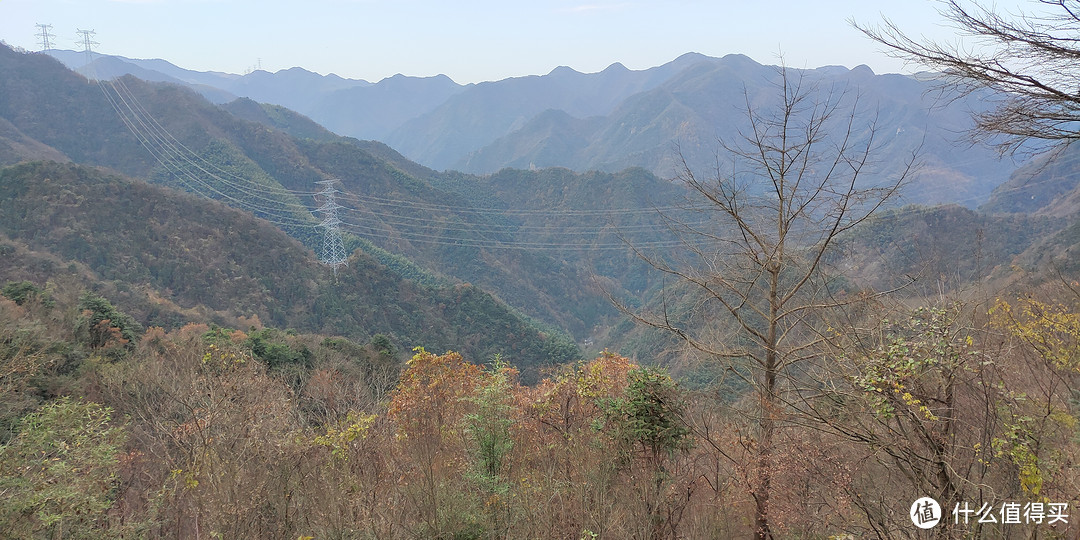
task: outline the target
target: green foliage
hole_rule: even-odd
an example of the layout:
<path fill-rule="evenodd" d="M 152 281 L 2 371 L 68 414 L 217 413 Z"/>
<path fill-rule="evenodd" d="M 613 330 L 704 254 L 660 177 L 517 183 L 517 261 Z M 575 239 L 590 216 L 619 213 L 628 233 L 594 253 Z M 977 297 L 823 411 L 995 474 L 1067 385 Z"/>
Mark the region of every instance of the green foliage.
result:
<path fill-rule="evenodd" d="M 1037 499 L 1040 495 L 1044 483 L 1049 476 L 1046 468 L 1048 460 L 1041 460 L 1039 456 L 1040 436 L 1038 422 L 1031 416 L 1020 414 L 1008 414 L 1012 411 L 1006 411 L 1002 416 L 1009 417 L 1000 436 L 994 438 L 991 442 L 991 449 L 995 456 L 1007 458 L 1016 468 L 1016 472 L 1022 491 Z"/>
<path fill-rule="evenodd" d="M 7 282 L 1 290 L 0 288 L 0 294 L 15 302 L 17 305 L 22 305 L 32 298 L 39 298 L 48 305 L 53 304 L 47 292 L 28 281 Z"/>
<path fill-rule="evenodd" d="M 22 422 L 18 436 L 0 449 L 0 529 L 12 538 L 75 538 L 98 539 L 106 536 L 108 522 L 105 511 L 112 506 L 118 484 L 117 473 L 119 466 L 117 456 L 124 439 L 123 429 L 111 425 L 111 409 L 94 403 L 62 398 L 25 417 Z"/>
<path fill-rule="evenodd" d="M 450 285 L 451 281 L 422 267 L 406 257 L 392 253 L 375 245 L 368 240 L 354 235 L 346 234 L 344 240 L 347 253 L 360 249 L 369 254 L 400 277 L 410 280 L 424 287 L 433 289 Z"/>
<path fill-rule="evenodd" d="M 490 367 L 484 372 L 475 395 L 469 399 L 476 407 L 474 412 L 465 415 L 466 430 L 473 447 L 473 466 L 470 477 L 479 484 L 487 494 L 497 496 L 504 496 L 510 488 L 504 474 L 504 462 L 515 444 L 509 431 L 514 422 L 512 415 L 512 390 L 510 382 L 510 368 L 500 357 L 496 356 Z"/>
<path fill-rule="evenodd" d="M 522 381 L 528 384 L 538 380 L 540 369 L 573 362 L 582 358 L 580 351 L 564 337 L 557 334 L 549 335 L 541 333 L 522 319 L 505 317 L 508 308 L 490 295 L 476 287 L 466 284 L 447 291 L 447 312 L 457 324 L 476 329 L 491 337 L 497 337 L 498 341 L 480 352 L 486 357 L 503 356 L 522 370 Z"/>
<path fill-rule="evenodd" d="M 675 382 L 663 369 L 643 367 L 629 371 L 628 384 L 624 397 L 609 399 L 602 403 L 609 423 L 614 426 L 617 438 L 629 446 L 641 445 L 649 451 L 652 456 L 658 457 L 671 454 L 677 450 L 686 448 L 690 443 L 690 431 L 681 418 L 686 407 L 682 393 Z"/>
<path fill-rule="evenodd" d="M 396 348 L 390 338 L 383 334 L 376 334 L 371 338 L 370 343 L 379 354 L 391 358 L 396 357 L 397 353 Z"/>
<path fill-rule="evenodd" d="M 990 311 L 992 323 L 1028 344 L 1044 359 L 1056 368 L 1066 371 L 1080 372 L 1080 314 L 1061 304 L 1051 304 L 1040 302 L 1031 298 L 1019 298 L 1015 307 L 1000 299 Z"/>
<path fill-rule="evenodd" d="M 970 336 L 961 337 L 953 326 L 955 309 L 919 307 L 906 321 L 900 321 L 885 343 L 863 365 L 864 372 L 855 377 L 855 384 L 867 393 L 877 413 L 886 418 L 901 417 L 920 422 L 938 422 L 942 419 L 933 407 L 937 397 L 925 388 L 952 378 L 967 367 L 967 360 L 976 353 L 970 349 L 973 343 Z"/>
<path fill-rule="evenodd" d="M 309 348 L 302 344 L 294 346 L 289 343 L 280 331 L 269 328 L 251 333 L 248 339 L 248 343 L 254 356 L 263 362 L 271 369 L 280 369 L 292 366 L 302 367 L 309 370 L 312 366 L 312 354 Z"/>
<path fill-rule="evenodd" d="M 1045 482 L 1053 477 L 1055 471 L 1064 459 L 1061 450 L 1045 443 L 1054 432 L 1075 433 L 1080 422 L 1073 406 L 1062 403 L 1042 403 L 1040 399 L 1010 390 L 1004 394 L 1009 400 L 1000 406 L 999 416 L 1003 418 L 1002 432 L 991 441 L 991 449 L 997 456 L 1007 458 L 1015 467 L 1021 489 L 1033 497 L 1040 497 Z M 1005 331 L 1025 344 L 1057 375 L 1073 376 L 1080 371 L 1080 315 L 1061 303 L 1045 303 L 1027 296 L 1011 304 L 999 299 L 989 312 L 992 325 Z"/>
<path fill-rule="evenodd" d="M 349 411 L 345 419 L 335 426 L 328 426 L 325 434 L 317 436 L 312 440 L 314 444 L 328 448 L 336 459 L 347 460 L 349 455 L 348 448 L 350 444 L 358 438 L 362 439 L 366 437 L 369 430 L 378 416 L 355 411 Z"/>
<path fill-rule="evenodd" d="M 470 468 L 465 475 L 481 489 L 481 507 L 486 509 L 486 533 L 478 538 L 503 538 L 508 524 L 509 497 L 513 484 L 508 477 L 508 464 L 511 451 L 515 444 L 510 430 L 515 422 L 513 391 L 511 377 L 514 371 L 497 355 L 489 367 L 481 374 L 474 394 L 466 400 L 474 405 L 474 410 L 463 417 L 466 435 L 471 452 Z"/>
<path fill-rule="evenodd" d="M 77 306 L 81 313 L 78 322 L 77 333 L 81 338 L 82 342 L 93 349 L 110 349 L 123 348 L 129 350 L 133 350 L 141 328 L 133 318 L 117 309 L 106 298 L 91 292 L 87 291 L 80 298 Z"/>

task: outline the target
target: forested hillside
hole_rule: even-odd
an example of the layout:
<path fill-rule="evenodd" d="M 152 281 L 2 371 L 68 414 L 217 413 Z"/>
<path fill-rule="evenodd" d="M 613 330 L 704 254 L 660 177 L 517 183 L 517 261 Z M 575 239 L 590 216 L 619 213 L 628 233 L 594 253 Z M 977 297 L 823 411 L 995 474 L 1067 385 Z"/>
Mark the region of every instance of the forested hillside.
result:
<path fill-rule="evenodd" d="M 865 68 L 778 69 L 735 55 L 717 59 L 690 54 L 662 67 L 632 72 L 619 63 L 596 75 L 560 68 L 546 75 L 461 87 L 446 79 L 392 78 L 374 85 L 296 70 L 242 77 L 190 72 L 152 61 L 131 63 L 159 74 L 159 82 L 72 72 L 48 56 L 0 47 L 0 538 L 567 539 L 1077 538 L 1080 528 L 1080 230 L 1075 144 L 1063 144 L 1014 171 L 984 147 L 958 152 L 946 135 L 970 121 L 955 105 L 994 106 L 993 86 L 944 104 L 924 90 L 948 77 L 877 76 Z M 245 98 L 215 104 L 191 88 L 217 81 L 303 102 L 342 114 L 342 126 L 364 113 L 402 146 L 342 137 L 297 111 Z M 405 156 L 451 160 L 465 147 L 481 174 L 430 168 Z M 585 172 L 543 165 L 571 154 Z M 96 63 L 119 74 L 129 67 L 109 60 Z M 953 200 L 954 204 L 923 207 L 910 201 Z M 678 174 L 657 176 L 658 163 Z"/>
<path fill-rule="evenodd" d="M 541 252 L 500 249 L 501 244 L 517 242 L 514 229 L 504 229 L 501 220 L 488 212 L 471 210 L 472 202 L 407 173 L 394 162 L 370 153 L 357 141 L 329 135 L 299 115 L 272 107 L 254 111 L 250 102 L 231 105 L 245 121 L 179 86 L 147 84 L 129 77 L 110 84 L 91 84 L 45 55 L 24 54 L 3 47 L 0 57 L 7 76 L 0 84 L 0 118 L 8 119 L 19 133 L 54 149 L 76 162 L 110 167 L 127 174 L 203 194 L 275 222 L 311 249 L 321 244 L 316 217 L 315 182 L 335 177 L 346 196 L 340 199 L 350 250 L 365 244 L 380 261 L 411 279 L 436 280 L 443 276 L 484 287 L 525 313 L 580 336 L 612 313 L 605 300 L 592 292 L 588 278 L 575 268 Z M 143 131 L 137 138 L 124 121 Z M 14 154 L 8 163 L 34 156 Z"/>
<path fill-rule="evenodd" d="M 217 203 L 83 167 L 33 162 L 0 171 L 0 231 L 10 243 L 32 252 L 49 254 L 59 259 L 47 269 L 5 267 L 4 281 L 29 280 L 39 286 L 64 273 L 68 262 L 86 266 L 95 278 L 124 292 L 142 325 L 174 328 L 187 322 L 209 322 L 236 327 L 254 318 L 269 326 L 366 340 L 376 334 L 390 335 L 402 347 L 426 346 L 436 350 L 460 350 L 484 359 L 499 353 L 530 369 L 576 358 L 575 346 L 554 336 L 545 338 L 534 326 L 479 289 L 466 285 L 431 288 L 403 279 L 365 253 L 356 252 L 336 276 L 312 257 L 311 252 L 270 224 Z M 184 317 L 185 310 L 203 317 Z"/>
<path fill-rule="evenodd" d="M 988 201 L 979 208 L 983 211 L 990 213 L 1021 213 L 1063 217 L 1075 215 L 1080 207 L 1080 148 L 1076 144 L 1052 150 L 1038 156 L 1014 172 L 1009 179 L 995 190 Z"/>
<path fill-rule="evenodd" d="M 665 179 L 680 173 L 675 147 L 695 170 L 704 171 L 715 166 L 716 139 L 737 140 L 748 92 L 754 107 L 764 106 L 780 69 L 737 54 L 716 58 L 689 52 L 661 66 L 633 71 L 618 63 L 596 73 L 581 73 L 563 66 L 549 73 L 460 86 L 446 77 L 390 77 L 374 84 L 314 74 L 298 68 L 272 73 L 258 71 L 241 76 L 187 71 L 163 61 L 141 61 L 115 57 L 101 57 L 93 63 L 105 78 L 129 73 L 144 79 L 182 82 L 220 104 L 238 95 L 295 109 L 338 134 L 382 141 L 413 160 L 431 168 L 489 175 L 503 168 L 564 167 L 579 172 L 594 170 L 616 172 L 629 167 L 641 167 Z M 986 109 L 988 96 L 953 96 L 936 86 L 935 78 L 873 73 L 866 65 L 850 69 L 830 66 L 798 71 L 823 96 L 859 101 L 862 121 L 877 128 L 878 158 L 896 166 L 918 148 L 926 163 L 905 194 L 906 202 L 921 204 L 956 203 L 973 209 L 984 201 L 991 190 L 1004 181 L 1019 162 L 963 140 L 963 132 L 972 126 L 968 113 Z M 50 51 L 73 68 L 87 71 L 85 56 L 68 51 Z"/>

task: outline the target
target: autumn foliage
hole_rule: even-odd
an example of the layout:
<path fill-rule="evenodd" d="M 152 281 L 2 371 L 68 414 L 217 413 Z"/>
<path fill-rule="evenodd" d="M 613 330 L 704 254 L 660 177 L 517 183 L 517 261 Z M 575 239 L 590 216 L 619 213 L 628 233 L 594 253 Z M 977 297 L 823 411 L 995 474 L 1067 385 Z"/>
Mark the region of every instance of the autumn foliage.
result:
<path fill-rule="evenodd" d="M 744 413 L 754 397 L 734 391 L 686 390 L 667 372 L 607 351 L 590 361 L 556 367 L 535 385 L 522 385 L 514 368 L 498 356 L 480 364 L 453 352 L 438 355 L 419 348 L 401 365 L 390 362 L 383 338 L 366 345 L 267 329 L 232 330 L 193 323 L 171 331 L 151 327 L 128 343 L 109 317 L 107 341 L 89 340 L 92 318 L 77 293 L 58 291 L 55 304 L 40 295 L 0 300 L 0 391 L 5 398 L 0 463 L 0 528 L 26 538 L 609 538 L 652 539 L 746 537 L 754 532 L 757 422 Z M 821 538 L 836 535 L 902 537 L 912 531 L 907 505 L 926 493 L 947 505 L 1076 503 L 1080 446 L 1076 442 L 1076 312 L 1061 304 L 1025 298 L 978 311 L 955 304 L 894 311 L 873 326 L 831 336 L 831 347 L 805 376 L 820 385 L 776 411 L 772 534 L 778 538 Z M 945 537 L 1070 536 L 1076 524 L 950 524 L 938 526 Z M 116 309 L 94 298 L 98 312 Z"/>

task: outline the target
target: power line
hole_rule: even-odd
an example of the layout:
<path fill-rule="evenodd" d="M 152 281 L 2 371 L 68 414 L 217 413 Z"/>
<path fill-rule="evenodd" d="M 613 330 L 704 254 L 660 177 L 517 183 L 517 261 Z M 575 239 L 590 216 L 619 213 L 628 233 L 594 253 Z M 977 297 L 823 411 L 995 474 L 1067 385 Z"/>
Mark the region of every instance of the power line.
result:
<path fill-rule="evenodd" d="M 391 207 L 403 207 L 413 210 L 444 212 L 448 211 L 464 214 L 485 214 L 503 216 L 556 216 L 560 217 L 575 216 L 583 216 L 587 217 L 600 216 L 642 214 L 643 213 L 653 214 L 659 211 L 670 211 L 684 209 L 677 206 L 642 207 L 595 209 L 527 209 L 471 207 L 464 207 L 427 203 L 398 199 L 346 193 L 341 196 L 342 199 Z"/>
<path fill-rule="evenodd" d="M 490 215 L 505 217 L 515 212 L 502 209 L 466 208 L 376 197 L 345 196 L 363 204 L 374 206 L 388 206 L 398 212 L 380 212 L 365 208 L 347 208 L 336 203 L 336 195 L 341 193 L 335 189 L 334 209 L 356 213 L 359 223 L 345 223 L 336 215 L 333 220 L 359 234 L 387 236 L 381 233 L 403 234 L 413 241 L 451 245 L 471 245 L 487 247 L 529 249 L 626 249 L 624 244 L 596 244 L 583 237 L 605 234 L 656 230 L 656 225 L 639 225 L 618 226 L 611 223 L 557 226 L 489 223 L 473 223 L 426 218 L 435 210 L 479 216 Z M 323 226 L 297 220 L 291 216 L 281 214 L 282 210 L 290 207 L 306 213 L 310 210 L 304 205 L 263 196 L 260 192 L 268 188 L 283 194 L 311 194 L 262 185 L 224 170 L 201 157 L 176 139 L 147 112 L 121 78 L 114 81 L 99 81 L 106 96 L 132 132 L 165 169 L 191 191 L 210 198 L 222 198 L 279 226 Z M 663 208 L 631 208 L 591 210 L 532 210 L 519 212 L 524 217 L 578 217 L 588 218 L 632 215 L 644 212 L 655 213 Z M 568 236 L 577 237 L 573 245 L 563 242 L 530 242 L 484 239 L 485 233 L 512 234 L 531 229 L 539 230 L 552 237 Z M 324 258 L 333 261 L 344 259 L 336 255 L 336 248 L 332 244 L 325 249 Z M 456 232 L 482 236 L 464 242 Z M 105 88 L 106 83 L 114 91 L 115 99 Z M 229 176 L 236 181 L 226 180 L 223 176 Z M 265 202 L 256 205 L 252 200 Z M 217 175 L 215 170 L 226 174 Z"/>
<path fill-rule="evenodd" d="M 648 231 L 657 229 L 654 225 L 615 226 L 610 223 L 559 227 L 524 225 L 450 222 L 426 217 L 435 209 L 452 211 L 471 210 L 477 216 L 502 214 L 502 209 L 463 208 L 376 197 L 345 196 L 373 206 L 388 205 L 398 213 L 379 212 L 364 208 L 347 208 L 336 203 L 339 192 L 335 188 L 335 211 L 343 210 L 357 214 L 358 223 L 347 223 L 335 217 L 339 226 L 359 235 L 386 237 L 388 233 L 411 241 L 431 244 L 510 249 L 555 250 L 628 249 L 624 243 L 590 243 L 588 236 L 599 237 L 602 233 Z M 256 191 L 267 187 L 226 171 L 200 157 L 177 140 L 148 113 L 121 78 L 115 81 L 101 81 L 103 90 L 128 127 L 166 170 L 192 191 L 209 198 L 220 198 L 280 226 L 313 226 L 327 228 L 322 224 L 303 223 L 280 212 L 286 208 L 308 211 L 305 206 L 263 196 Z M 654 213 L 659 209 L 634 208 L 578 211 L 533 211 L 522 216 L 546 218 L 574 216 L 580 218 L 607 217 L 645 212 Z M 512 233 L 530 229 L 545 231 L 552 237 L 569 236 L 577 237 L 575 242 L 500 240 L 480 238 L 462 239 L 463 235 L 483 235 L 487 233 Z M 328 236 L 330 243 L 324 250 L 323 259 L 330 261 L 344 260 L 336 248 L 335 233 Z M 671 247 L 670 242 L 646 242 L 652 247 Z M 233 178 L 235 182 L 216 174 L 214 170 L 222 172 Z M 277 188 L 279 193 L 306 193 Z M 115 97 L 106 90 L 106 85 L 114 91 Z"/>
<path fill-rule="evenodd" d="M 614 242 L 602 240 L 600 236 L 639 232 L 646 233 L 662 228 L 657 224 L 619 225 L 611 222 L 614 218 L 648 214 L 658 215 L 666 211 L 696 209 L 676 206 L 593 209 L 513 209 L 455 206 L 410 200 L 342 193 L 331 181 L 317 182 L 325 187 L 319 192 L 293 191 L 280 186 L 263 184 L 224 169 L 190 149 L 168 132 L 142 105 L 121 78 L 110 81 L 98 81 L 106 97 L 129 129 L 165 170 L 191 191 L 208 198 L 220 199 L 283 228 L 318 227 L 324 232 L 321 260 L 336 269 L 347 261 L 341 235 L 342 230 L 363 236 L 385 239 L 392 237 L 419 243 L 482 248 L 557 251 L 593 250 L 627 250 L 630 244 L 640 248 L 670 248 L 684 245 L 681 241 L 656 238 L 639 242 Z M 516 217 L 523 219 L 584 219 L 586 224 L 539 225 L 506 223 L 506 217 Z M 514 240 L 515 233 L 536 231 L 549 240 Z M 89 56 L 92 50 L 94 31 L 80 31 Z M 314 209 L 301 203 L 300 196 L 311 196 L 320 206 Z M 475 218 L 498 217 L 497 222 L 480 223 L 457 220 Z M 342 210 L 355 216 L 351 221 L 343 221 L 339 215 Z M 352 201 L 360 206 L 352 208 L 339 205 L 340 200 Z M 321 214 L 321 223 L 303 216 L 311 216 L 311 211 Z M 929 211 L 921 209 L 899 209 L 900 214 Z"/>
<path fill-rule="evenodd" d="M 267 198 L 251 190 L 260 188 L 259 184 L 253 183 L 255 188 L 247 188 L 224 180 L 203 166 L 207 162 L 184 146 L 182 150 L 176 147 L 177 141 L 170 135 L 149 115 L 122 81 L 101 81 L 103 93 L 132 133 L 170 175 L 192 191 L 208 198 L 231 201 L 235 206 L 281 226 L 301 226 L 314 227 L 313 223 L 296 217 L 296 213 L 308 214 L 308 208 L 298 202 L 287 203 L 279 199 Z M 106 89 L 106 83 L 114 91 L 115 98 Z M 253 204 L 252 200 L 262 200 L 265 204 Z M 212 185 L 207 179 L 217 180 Z M 212 192 L 218 196 L 211 196 L 206 191 Z"/>

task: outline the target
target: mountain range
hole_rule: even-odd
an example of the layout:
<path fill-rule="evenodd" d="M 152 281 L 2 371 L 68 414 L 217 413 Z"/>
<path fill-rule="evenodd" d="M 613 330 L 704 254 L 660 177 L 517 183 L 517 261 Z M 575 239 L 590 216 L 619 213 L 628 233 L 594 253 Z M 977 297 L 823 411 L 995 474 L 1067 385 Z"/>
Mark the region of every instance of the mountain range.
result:
<path fill-rule="evenodd" d="M 217 104 L 240 97 L 291 108 L 340 135 L 382 141 L 409 159 L 433 169 L 489 174 L 504 168 L 564 167 L 579 172 L 594 170 L 613 172 L 639 166 L 663 178 L 676 178 L 686 165 L 694 172 L 715 170 L 721 141 L 737 142 L 746 129 L 744 119 L 747 105 L 762 106 L 779 80 L 781 70 L 738 54 L 715 58 L 690 52 L 654 69 L 630 70 L 617 63 L 598 73 L 581 73 L 564 66 L 545 74 L 461 86 L 444 76 L 420 78 L 398 75 L 373 83 L 293 68 L 273 73 L 258 70 L 242 76 L 184 70 L 163 61 L 101 56 L 87 66 L 85 54 L 68 51 L 49 51 L 69 66 L 104 78 L 129 73 L 145 80 L 169 81 L 190 86 Z M 980 95 L 958 98 L 940 93 L 932 78 L 890 74 L 877 75 L 864 65 L 851 69 L 829 66 L 810 70 L 788 70 L 819 93 L 841 99 L 841 108 L 855 108 L 858 124 L 873 126 L 879 169 L 895 171 L 916 152 L 924 164 L 905 192 L 905 201 L 918 204 L 957 203 L 972 209 L 986 200 L 993 188 L 1006 180 L 1016 164 L 985 147 L 970 145 L 960 137 L 971 126 L 970 113 L 984 106 Z"/>
<path fill-rule="evenodd" d="M 344 193 L 378 194 L 415 207 L 429 201 L 468 207 L 467 201 L 408 174 L 354 142 L 334 135 L 289 110 L 239 100 L 232 108 L 262 117 L 263 123 L 243 119 L 182 87 L 123 78 L 115 86 L 91 84 L 46 55 L 24 54 L 0 46 L 0 117 L 5 128 L 0 139 L 0 165 L 15 165 L 4 170 L 5 203 L 0 231 L 18 254 L 52 261 L 48 268 L 85 267 L 105 289 L 138 290 L 124 306 L 145 315 L 144 324 L 176 323 L 177 317 L 152 317 L 151 300 L 178 307 L 175 312 L 214 314 L 213 322 L 234 324 L 238 317 L 257 316 L 268 324 L 366 339 L 377 332 L 394 336 L 405 349 L 418 345 L 470 351 L 482 359 L 500 351 L 536 366 L 544 358 L 577 356 L 576 347 L 554 328 L 586 327 L 574 314 L 575 310 L 596 318 L 607 302 L 587 292 L 588 280 L 564 263 L 539 255 L 528 260 L 547 265 L 556 284 L 535 285 L 510 270 L 521 257 L 516 251 L 498 250 L 493 255 L 453 258 L 449 255 L 468 247 L 405 241 L 408 223 L 396 226 L 392 215 L 367 218 L 364 200 L 341 201 L 358 214 L 356 234 L 345 233 L 352 257 L 343 273 L 335 278 L 315 259 L 311 249 L 322 243 L 309 194 L 304 202 L 283 190 L 312 193 L 317 181 L 337 177 Z M 428 228 L 483 222 L 484 217 L 461 213 L 435 216 L 423 223 Z M 6 268 L 2 279 L 51 279 L 52 271 L 34 274 L 35 263 Z M 495 276 L 508 286 L 485 286 L 525 308 L 513 308 L 479 287 Z M 267 125 L 276 121 L 322 139 L 296 138 Z M 264 231 L 270 222 L 294 238 L 239 231 Z M 153 138 L 131 127 L 138 121 L 155 125 Z M 256 265 L 258 260 L 283 263 L 278 273 Z M 194 206 L 155 218 L 155 208 Z M 237 215 L 263 218 L 260 226 L 235 221 Z M 141 188 L 134 178 L 147 179 L 163 186 Z M 246 213 L 213 209 L 227 202 Z M 192 198 L 166 186 L 221 201 Z M 127 116 L 112 105 L 130 103 Z M 522 311 L 555 323 L 539 324 Z M 114 177 L 86 167 L 108 167 Z M 60 170 L 39 160 L 67 163 Z M 147 227 L 147 220 L 165 220 L 160 227 Z M 225 284 L 244 284 L 242 294 Z M 462 341 L 443 341 L 435 335 L 451 336 Z M 449 310 L 448 318 L 428 315 Z"/>
<path fill-rule="evenodd" d="M 271 324 L 364 338 L 378 332 L 392 334 L 405 346 L 427 342 L 482 356 L 509 350 L 532 366 L 579 354 L 561 333 L 581 343 L 619 346 L 647 342 L 638 352 L 652 355 L 663 340 L 630 336 L 607 298 L 614 295 L 630 305 L 654 302 L 665 282 L 626 246 L 670 252 L 677 245 L 663 225 L 686 203 L 683 186 L 639 165 L 605 172 L 604 167 L 541 167 L 535 153 L 527 166 L 479 174 L 437 169 L 414 161 L 394 145 L 342 136 L 288 106 L 232 97 L 239 87 L 293 96 L 385 95 L 358 108 L 398 99 L 381 120 L 386 133 L 411 125 L 435 145 L 442 137 L 435 116 L 455 127 L 486 99 L 493 114 L 474 118 L 474 123 L 495 125 L 516 112 L 536 109 L 529 99 L 557 103 L 528 118 L 521 113 L 512 134 L 497 139 L 507 161 L 529 144 L 555 156 L 612 157 L 588 141 L 619 138 L 626 154 L 672 160 L 641 141 L 664 138 L 674 125 L 703 149 L 708 146 L 700 126 L 739 124 L 738 100 L 766 110 L 777 70 L 737 55 L 716 60 L 691 54 L 653 70 L 632 71 L 616 65 L 599 74 L 581 74 L 562 67 L 551 74 L 462 87 L 442 78 L 393 77 L 375 84 L 325 77 L 301 70 L 233 76 L 176 72 L 154 83 L 127 75 L 95 84 L 44 55 L 0 49 L 0 165 L 17 165 L 4 171 L 4 182 L 22 182 L 11 193 L 3 239 L 20 262 L 0 270 L 0 279 L 50 278 L 58 268 L 73 268 L 120 297 L 147 323 L 174 324 L 197 313 L 226 325 L 254 314 Z M 896 208 L 853 235 L 847 269 L 868 284 L 881 275 L 963 272 L 966 280 L 999 279 L 1018 263 L 1031 270 L 1049 265 L 1067 269 L 1080 241 L 1076 231 L 1078 159 L 1072 147 L 1017 168 L 978 149 L 957 150 L 946 133 L 967 121 L 960 107 L 918 110 L 934 101 L 922 79 L 832 67 L 793 72 L 844 107 L 857 98 L 876 112 L 875 169 L 888 170 L 922 147 L 924 176 L 907 186 L 907 201 L 945 199 L 971 206 L 987 199 L 978 213 L 960 206 Z M 95 198 L 114 199 L 125 192 L 205 214 L 222 203 L 272 224 L 292 238 L 261 233 L 254 248 L 288 255 L 301 281 L 288 281 L 223 244 L 241 237 L 215 234 L 195 222 L 176 221 L 162 230 L 203 231 L 176 241 L 185 248 L 162 253 L 141 247 L 152 238 L 129 233 L 145 218 L 130 199 L 95 207 Z M 316 182 L 337 178 L 345 245 L 351 256 L 346 273 L 335 279 L 314 260 L 323 242 Z M 75 223 L 36 220 L 44 200 L 85 211 Z M 214 209 L 216 230 L 265 230 Z M 116 230 L 123 250 L 89 241 L 94 230 Z M 220 298 L 203 297 L 216 281 L 248 283 L 238 289 L 223 288 Z M 138 186 L 141 178 L 166 191 L 113 187 L 106 197 L 90 186 Z M 197 247 L 227 254 L 211 260 L 185 257 Z M 408 104 L 425 100 L 429 109 L 404 120 Z M 364 293 L 338 279 L 384 284 Z M 189 273 L 206 285 L 171 284 Z M 169 67 L 147 61 L 142 67 L 163 75 Z M 117 217 L 117 225 L 98 225 L 101 214 Z M 172 199 L 176 189 L 205 197 Z M 68 162 L 65 169 L 25 161 Z M 228 91 L 203 83 L 231 80 Z M 113 59 L 97 59 L 98 77 Z M 500 91 L 514 85 L 525 99 Z M 231 98 L 216 104 L 207 97 Z"/>

